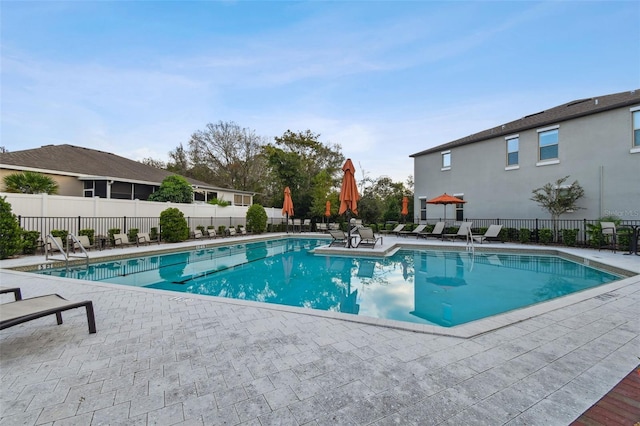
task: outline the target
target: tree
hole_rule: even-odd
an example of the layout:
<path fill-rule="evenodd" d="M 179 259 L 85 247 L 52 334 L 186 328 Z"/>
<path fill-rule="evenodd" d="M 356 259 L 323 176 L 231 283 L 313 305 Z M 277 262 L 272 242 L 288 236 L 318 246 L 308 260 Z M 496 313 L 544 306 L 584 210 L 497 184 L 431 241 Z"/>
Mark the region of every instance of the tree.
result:
<path fill-rule="evenodd" d="M 163 161 L 154 159 L 150 157 L 149 158 L 145 158 L 139 162 L 143 164 L 160 169 L 165 169 L 168 167 L 167 166 Z"/>
<path fill-rule="evenodd" d="M 341 177 L 340 172 L 344 158 L 339 144 L 325 144 L 319 140 L 320 136 L 308 130 L 296 133 L 288 130 L 280 137 L 276 137 L 274 143 L 265 146 L 264 151 L 271 176 L 270 185 L 265 187 L 265 195 L 272 205 L 282 204 L 283 188 L 287 186 L 291 187 L 292 197 L 297 216 L 303 217 L 320 212 L 324 213 L 324 204 L 328 196 L 327 181 L 330 187 L 336 187 L 339 183 Z M 322 186 L 319 190 L 315 191 L 316 185 Z"/>
<path fill-rule="evenodd" d="M 257 135 L 251 129 L 241 128 L 237 123 L 220 121 L 216 124 L 208 123 L 205 130 L 193 132 L 189 144 L 188 160 L 190 164 L 190 170 L 198 173 L 199 179 L 224 187 L 249 191 L 259 191 L 265 181 L 266 165 L 262 150 L 264 143 L 263 138 Z"/>
<path fill-rule="evenodd" d="M 164 179 L 159 189 L 148 197 L 149 201 L 184 203 L 192 203 L 193 199 L 193 190 L 191 185 L 184 177 L 176 175 L 171 175 Z"/>
<path fill-rule="evenodd" d="M 5 259 L 19 252 L 22 248 L 22 230 L 19 225 L 17 217 L 12 213 L 11 204 L 6 201 L 6 197 L 0 197 L 0 259 Z"/>
<path fill-rule="evenodd" d="M 58 193 L 58 185 L 53 178 L 36 172 L 26 171 L 24 172 L 15 173 L 5 176 L 4 179 L 5 191 L 12 193 L 37 194 L 41 193 L 54 194 Z"/>
<path fill-rule="evenodd" d="M 577 205 L 577 201 L 584 196 L 584 191 L 577 181 L 568 186 L 564 184 L 570 176 L 566 176 L 559 179 L 554 183 L 548 183 L 543 186 L 532 191 L 533 195 L 530 199 L 538 204 L 550 213 L 553 221 L 554 229 L 554 235 L 557 235 L 557 226 L 556 221 L 562 214 L 582 208 Z"/>

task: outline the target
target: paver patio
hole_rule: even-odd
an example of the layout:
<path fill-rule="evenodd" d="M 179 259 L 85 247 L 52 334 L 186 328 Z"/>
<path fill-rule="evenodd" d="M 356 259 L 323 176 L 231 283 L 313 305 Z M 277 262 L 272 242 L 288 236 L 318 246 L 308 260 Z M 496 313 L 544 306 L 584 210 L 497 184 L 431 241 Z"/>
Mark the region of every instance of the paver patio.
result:
<path fill-rule="evenodd" d="M 221 425 L 391 425 L 471 424 L 486 425 L 569 425 L 637 366 L 640 353 L 640 275 L 625 280 L 623 285 L 603 287 L 597 294 L 518 322 L 467 338 L 417 332 L 312 315 L 293 309 L 278 310 L 266 305 L 193 295 L 41 276 L 5 269 L 26 260 L 1 261 L 0 284 L 22 287 L 23 298 L 56 292 L 70 300 L 93 300 L 98 334 L 87 333 L 86 316 L 82 310 L 64 312 L 64 323 L 58 326 L 52 316 L 0 331 L 0 425 L 147 425 Z M 640 273 L 640 257 L 584 249 L 584 253 Z M 385 244 L 393 244 L 393 237 L 385 236 Z M 2 295 L 2 302 L 10 301 L 11 295 Z M 126 253 L 142 249 L 117 249 Z"/>

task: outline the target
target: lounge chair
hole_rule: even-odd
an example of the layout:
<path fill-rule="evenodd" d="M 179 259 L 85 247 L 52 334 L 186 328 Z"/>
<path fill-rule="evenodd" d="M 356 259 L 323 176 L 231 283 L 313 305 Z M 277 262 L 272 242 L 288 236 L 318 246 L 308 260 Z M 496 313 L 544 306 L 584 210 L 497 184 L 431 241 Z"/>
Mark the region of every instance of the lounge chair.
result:
<path fill-rule="evenodd" d="M 46 250 L 50 252 L 57 251 L 63 252 L 65 250 L 65 246 L 61 238 L 59 237 L 53 237 L 47 236 L 47 239 Z"/>
<path fill-rule="evenodd" d="M 338 230 L 329 230 L 329 233 L 333 239 L 329 246 L 338 245 L 342 245 L 343 247 L 346 245 L 347 241 L 347 236 L 344 231 Z"/>
<path fill-rule="evenodd" d="M 392 230 L 388 231 L 384 230 L 379 232 L 389 234 L 394 234 L 398 235 L 404 228 L 407 225 L 403 224 L 399 224 Z"/>
<path fill-rule="evenodd" d="M 93 306 L 91 301 L 71 302 L 56 294 L 52 294 L 32 298 L 24 299 L 2 304 L 0 311 L 0 330 L 29 321 L 50 315 L 55 314 L 59 326 L 63 322 L 61 312 L 68 310 L 83 307 L 85 307 L 87 316 L 89 333 L 96 333 L 96 327 Z"/>
<path fill-rule="evenodd" d="M 205 231 L 207 231 L 207 236 L 210 238 L 214 238 L 214 240 L 217 236 L 217 233 L 215 229 L 216 228 L 209 228 Z"/>
<path fill-rule="evenodd" d="M 84 235 L 80 235 L 76 237 L 77 241 L 74 241 L 73 250 L 74 252 L 79 249 L 80 249 L 80 245 L 81 247 L 88 251 L 89 250 L 95 246 L 90 243 L 88 236 Z"/>
<path fill-rule="evenodd" d="M 599 246 L 599 251 L 603 248 L 607 248 L 612 249 L 615 254 L 617 247 L 617 231 L 616 226 L 614 222 L 600 222 L 602 235 L 602 240 L 604 244 Z"/>
<path fill-rule="evenodd" d="M 129 246 L 136 243 L 129 241 L 127 234 L 115 234 L 113 235 L 114 239 L 114 243 L 115 247 L 123 247 Z"/>
<path fill-rule="evenodd" d="M 14 297 L 16 301 L 22 299 L 21 291 L 19 287 L 0 287 L 0 294 L 13 293 L 14 293 Z"/>
<path fill-rule="evenodd" d="M 374 248 L 376 244 L 379 240 L 382 245 L 382 236 L 376 236 L 371 228 L 364 227 L 358 229 L 358 233 L 360 237 L 360 239 L 356 247 L 360 247 L 362 245 L 368 247 Z"/>
<path fill-rule="evenodd" d="M 149 235 L 149 233 L 138 233 L 137 236 L 137 243 L 138 245 L 142 245 L 144 244 L 148 245 L 151 243 L 151 239 Z"/>
<path fill-rule="evenodd" d="M 427 226 L 426 224 L 422 224 L 420 225 L 419 225 L 414 229 L 410 231 L 402 231 L 398 233 L 399 236 L 403 236 L 405 237 L 411 235 L 415 235 L 417 239 Z"/>
<path fill-rule="evenodd" d="M 241 226 L 238 226 L 237 234 L 238 233 L 240 235 L 247 235 L 247 231 L 245 227 Z"/>
<path fill-rule="evenodd" d="M 500 241 L 499 234 L 503 226 L 504 225 L 490 225 L 486 231 L 484 235 L 477 235 L 473 236 L 474 240 L 481 243 L 481 244 L 485 241 Z"/>
<path fill-rule="evenodd" d="M 429 238 L 427 237 L 442 238 L 445 227 L 445 222 L 437 222 L 434 227 L 432 231 L 427 233 L 423 232 L 416 235 L 418 237 Z"/>
<path fill-rule="evenodd" d="M 453 240 L 460 238 L 467 239 L 469 235 L 472 223 L 473 222 L 462 222 L 456 234 L 444 234 L 443 238 L 444 237 L 450 238 Z"/>
<path fill-rule="evenodd" d="M 233 227 L 231 227 L 227 230 L 227 234 L 230 236 L 236 236 L 237 234 L 236 229 Z"/>
<path fill-rule="evenodd" d="M 316 226 L 316 231 L 318 232 L 322 232 L 326 233 L 328 231 L 328 227 L 326 223 L 317 223 Z"/>
<path fill-rule="evenodd" d="M 203 234 L 201 230 L 200 229 L 196 229 L 193 234 L 193 238 L 195 239 L 199 239 L 203 238 Z"/>
<path fill-rule="evenodd" d="M 303 224 L 302 223 L 303 230 L 305 230 L 308 232 L 310 232 L 311 228 L 311 219 L 304 219 Z"/>

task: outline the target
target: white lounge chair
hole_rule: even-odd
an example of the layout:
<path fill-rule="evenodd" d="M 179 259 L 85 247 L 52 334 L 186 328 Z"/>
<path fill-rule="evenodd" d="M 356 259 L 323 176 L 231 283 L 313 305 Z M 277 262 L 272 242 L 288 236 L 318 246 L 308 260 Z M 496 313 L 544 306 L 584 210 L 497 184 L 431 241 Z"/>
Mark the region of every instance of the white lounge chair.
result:
<path fill-rule="evenodd" d="M 73 249 L 74 253 L 75 251 L 80 249 L 80 246 L 86 250 L 89 250 L 95 246 L 90 243 L 88 236 L 84 235 L 80 235 L 76 237 L 77 241 L 74 241 Z"/>
<path fill-rule="evenodd" d="M 127 234 L 121 234 L 114 234 L 114 243 L 115 247 L 123 247 L 129 246 L 136 243 L 134 243 L 129 241 Z"/>
<path fill-rule="evenodd" d="M 481 244 L 485 241 L 500 241 L 499 234 L 503 226 L 504 225 L 490 225 L 486 231 L 484 235 L 477 235 L 473 236 L 474 240 L 481 243 Z"/>
<path fill-rule="evenodd" d="M 207 231 L 207 236 L 210 238 L 214 238 L 214 240 L 217 236 L 217 233 L 215 229 L 216 228 L 209 228 L 205 231 Z"/>
<path fill-rule="evenodd" d="M 445 222 L 437 222 L 434 226 L 433 230 L 430 232 L 425 233 L 423 232 L 416 235 L 418 237 L 429 238 L 427 237 L 442 238 L 445 227 Z"/>
<path fill-rule="evenodd" d="M 472 224 L 472 222 L 462 222 L 456 234 L 444 234 L 444 237 L 447 237 L 453 239 L 461 238 L 465 239 L 468 237 Z"/>
<path fill-rule="evenodd" d="M 393 229 L 389 231 L 383 230 L 385 231 L 380 231 L 381 233 L 394 234 L 398 235 L 404 228 L 407 225 L 403 224 L 399 224 Z"/>
<path fill-rule="evenodd" d="M 376 243 L 380 241 L 381 245 L 383 240 L 381 236 L 376 236 L 371 228 L 364 227 L 357 230 L 360 237 L 360 239 L 356 247 L 360 247 L 362 245 L 368 247 L 374 248 Z"/>
<path fill-rule="evenodd" d="M 0 311 L 0 330 L 49 315 L 55 314 L 59 326 L 63 322 L 61 313 L 67 310 L 81 307 L 85 307 L 88 321 L 89 333 L 96 333 L 95 317 L 92 303 L 91 301 L 71 302 L 56 294 L 51 294 L 32 298 L 24 299 L 2 304 Z"/>
<path fill-rule="evenodd" d="M 137 236 L 137 244 L 140 245 L 144 244 L 148 245 L 151 243 L 151 239 L 149 235 L 149 233 L 138 233 Z"/>
<path fill-rule="evenodd" d="M 427 225 L 425 224 L 420 224 L 414 229 L 410 231 L 402 231 L 397 234 L 400 236 L 404 236 L 415 235 L 417 239 L 423 232 Z"/>
<path fill-rule="evenodd" d="M 340 245 L 345 246 L 347 242 L 347 236 L 344 231 L 338 230 L 329 230 L 329 234 L 331 235 L 333 239 L 330 244 L 330 247 L 334 245 Z"/>

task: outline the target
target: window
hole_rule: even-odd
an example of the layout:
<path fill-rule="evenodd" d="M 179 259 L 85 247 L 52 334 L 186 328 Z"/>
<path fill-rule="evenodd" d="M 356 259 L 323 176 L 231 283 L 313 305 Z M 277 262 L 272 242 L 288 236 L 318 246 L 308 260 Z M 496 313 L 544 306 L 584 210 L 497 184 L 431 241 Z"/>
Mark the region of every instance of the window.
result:
<path fill-rule="evenodd" d="M 456 221 L 463 221 L 464 219 L 464 203 L 457 203 L 459 204 L 455 204 L 455 209 Z M 462 200 L 464 200 L 464 195 L 462 194 L 454 194 L 454 196 Z"/>
<path fill-rule="evenodd" d="M 251 205 L 251 195 L 234 194 L 234 205 L 243 206 L 247 206 Z"/>
<path fill-rule="evenodd" d="M 441 153 L 442 155 L 442 170 L 449 170 L 451 167 L 451 151 L 446 151 Z"/>
<path fill-rule="evenodd" d="M 514 166 L 519 164 L 519 137 L 515 136 L 510 138 L 506 140 L 507 150 L 507 166 Z"/>
<path fill-rule="evenodd" d="M 558 128 L 547 130 L 540 130 L 538 135 L 539 137 L 539 160 L 541 161 L 554 159 L 558 159 Z"/>
<path fill-rule="evenodd" d="M 427 206 L 426 201 L 427 201 L 426 197 L 420 197 L 420 220 L 422 221 L 426 221 L 427 217 Z"/>
<path fill-rule="evenodd" d="M 633 130 L 633 147 L 640 147 L 640 110 L 637 110 L 632 112 Z"/>

